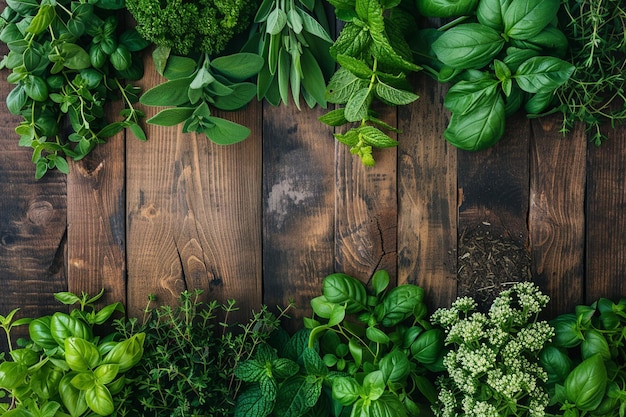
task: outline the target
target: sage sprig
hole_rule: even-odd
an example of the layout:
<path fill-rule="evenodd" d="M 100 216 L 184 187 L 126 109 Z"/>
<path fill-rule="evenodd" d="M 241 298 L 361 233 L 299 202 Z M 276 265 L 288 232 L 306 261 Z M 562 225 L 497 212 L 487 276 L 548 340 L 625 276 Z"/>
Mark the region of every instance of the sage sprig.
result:
<path fill-rule="evenodd" d="M 259 100 L 265 99 L 274 106 L 288 103 L 290 92 L 296 106 L 300 109 L 300 95 L 311 109 L 318 105 L 325 108 L 327 104 L 325 94 L 326 84 L 334 70 L 334 63 L 328 51 L 332 43 L 329 25 L 322 2 L 318 0 L 263 0 L 254 19 L 251 36 L 243 50 L 256 53 L 263 57 L 264 64 L 257 78 L 257 96 Z"/>
<path fill-rule="evenodd" d="M 321 122 L 337 127 L 351 123 L 358 124 L 343 133 L 335 133 L 335 139 L 350 147 L 350 152 L 359 156 L 364 164 L 370 166 L 376 164 L 371 149 L 397 146 L 397 142 L 382 130 L 397 131 L 395 128 L 377 118 L 373 106 L 375 99 L 387 105 L 407 105 L 418 98 L 408 80 L 408 73 L 419 71 L 421 67 L 413 63 L 411 50 L 406 40 L 406 35 L 415 29 L 416 24 L 412 15 L 399 9 L 400 1 L 360 0 L 349 2 L 330 0 L 335 9 L 337 18 L 346 22 L 337 39 L 330 49 L 330 53 L 340 66 L 331 79 L 327 87 L 327 100 L 331 103 L 345 106 L 331 111 L 320 117 Z"/>

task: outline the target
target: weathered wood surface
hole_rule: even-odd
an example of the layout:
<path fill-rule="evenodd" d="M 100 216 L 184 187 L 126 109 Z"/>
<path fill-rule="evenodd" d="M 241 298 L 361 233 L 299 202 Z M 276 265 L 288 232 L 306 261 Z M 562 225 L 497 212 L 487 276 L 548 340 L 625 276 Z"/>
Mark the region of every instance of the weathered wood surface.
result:
<path fill-rule="evenodd" d="M 376 269 L 386 268 L 397 283 L 411 282 L 425 287 L 430 308 L 447 305 L 457 294 L 458 243 L 465 232 L 488 227 L 489 232 L 512 239 L 528 250 L 533 278 L 552 298 L 551 313 L 558 313 L 602 296 L 614 298 L 626 296 L 626 189 L 626 129 L 608 130 L 609 141 L 600 147 L 589 146 L 579 129 L 562 138 L 558 118 L 529 121 L 521 114 L 509 120 L 504 140 L 491 150 L 475 153 L 458 151 L 441 137 L 449 116 L 441 104 L 446 89 L 422 74 L 414 80 L 421 98 L 410 106 L 382 111 L 386 121 L 399 127 L 399 147 L 376 153 L 377 165 L 369 169 L 332 138 L 332 130 L 318 121 L 323 109 L 298 111 L 294 105 L 276 107 L 254 102 L 245 111 L 225 115 L 252 128 L 251 138 L 230 148 L 212 144 L 205 137 L 180 133 L 180 129 L 146 126 L 149 140 L 144 143 L 122 132 L 83 161 L 71 164 L 71 175 L 50 174 L 37 182 L 28 149 L 19 148 L 13 129 L 20 119 L 9 114 L 3 101 L 12 87 L 6 82 L 6 70 L 0 80 L 0 109 L 2 152 L 0 156 L 0 315 L 21 306 L 23 315 L 36 315 L 57 307 L 51 293 L 63 290 L 96 292 L 105 287 L 108 301 L 118 300 L 127 303 L 129 314 L 137 315 L 151 293 L 164 303 L 175 303 L 181 290 L 203 288 L 207 297 L 223 300 L 233 298 L 239 301 L 242 317 L 261 305 L 280 306 L 293 299 L 299 308 L 293 316 L 308 315 L 308 300 L 319 293 L 322 278 L 333 271 L 345 272 L 367 281 Z M 141 83 L 145 89 L 160 81 L 147 60 L 147 72 Z"/>

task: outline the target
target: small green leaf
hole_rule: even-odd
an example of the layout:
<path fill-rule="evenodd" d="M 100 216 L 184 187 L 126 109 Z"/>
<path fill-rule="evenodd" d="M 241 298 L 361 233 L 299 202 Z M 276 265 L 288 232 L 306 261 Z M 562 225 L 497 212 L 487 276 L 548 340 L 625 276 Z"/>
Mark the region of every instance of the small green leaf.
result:
<path fill-rule="evenodd" d="M 532 93 L 545 92 L 554 90 L 566 82 L 573 73 L 575 68 L 572 64 L 558 58 L 545 56 L 537 56 L 529 59 L 521 64 L 515 73 L 514 77 L 521 89 L 527 92 Z"/>
<path fill-rule="evenodd" d="M 276 7 L 269 15 L 267 19 L 266 26 L 266 30 L 268 34 L 275 35 L 279 34 L 283 29 L 287 23 L 287 15 L 282 8 Z"/>
<path fill-rule="evenodd" d="M 234 144 L 246 139 L 251 133 L 250 129 L 239 124 L 220 118 L 211 116 L 208 118 L 214 125 L 213 127 L 205 129 L 204 132 L 209 139 L 217 144 L 224 145 Z"/>
<path fill-rule="evenodd" d="M 345 107 L 345 118 L 350 122 L 360 121 L 367 118 L 369 106 L 372 100 L 372 96 L 369 88 L 365 87 L 356 91 L 349 99 Z"/>
<path fill-rule="evenodd" d="M 364 125 L 357 128 L 360 138 L 362 142 L 373 147 L 380 148 L 386 148 L 398 146 L 398 142 L 374 126 Z"/>
<path fill-rule="evenodd" d="M 156 125 L 165 126 L 174 126 L 179 124 L 185 121 L 191 117 L 196 108 L 194 107 L 175 107 L 162 110 L 147 120 L 146 121 L 147 123 Z"/>
<path fill-rule="evenodd" d="M 143 104 L 151 106 L 179 106 L 189 102 L 188 95 L 188 91 L 190 84 L 193 80 L 193 77 L 188 77 L 186 78 L 174 79 L 157 85 L 149 89 L 142 94 L 140 101 Z"/>
<path fill-rule="evenodd" d="M 376 85 L 375 90 L 377 97 L 387 104 L 392 105 L 400 106 L 409 104 L 418 99 L 419 96 L 409 91 L 399 89 L 379 81 Z"/>
<path fill-rule="evenodd" d="M 264 64 L 263 58 L 257 54 L 241 52 L 241 53 L 218 57 L 211 61 L 211 67 L 233 81 L 242 81 L 254 76 L 260 71 Z"/>
<path fill-rule="evenodd" d="M 318 120 L 330 126 L 340 126 L 344 124 L 349 123 L 348 122 L 344 115 L 344 108 L 337 108 L 339 109 L 332 110 L 319 117 Z"/>

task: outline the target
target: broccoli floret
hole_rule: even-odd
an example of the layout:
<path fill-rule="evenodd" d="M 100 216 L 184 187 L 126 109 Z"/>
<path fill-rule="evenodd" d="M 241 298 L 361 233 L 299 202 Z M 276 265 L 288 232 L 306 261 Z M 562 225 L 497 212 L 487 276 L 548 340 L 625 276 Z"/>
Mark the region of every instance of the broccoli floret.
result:
<path fill-rule="evenodd" d="M 126 7 L 135 19 L 137 31 L 147 40 L 159 46 L 170 47 L 176 54 L 187 55 L 192 52 L 206 53 L 211 56 L 221 53 L 235 35 L 242 32 L 248 28 L 252 17 L 259 5 L 259 0 L 126 0 Z"/>

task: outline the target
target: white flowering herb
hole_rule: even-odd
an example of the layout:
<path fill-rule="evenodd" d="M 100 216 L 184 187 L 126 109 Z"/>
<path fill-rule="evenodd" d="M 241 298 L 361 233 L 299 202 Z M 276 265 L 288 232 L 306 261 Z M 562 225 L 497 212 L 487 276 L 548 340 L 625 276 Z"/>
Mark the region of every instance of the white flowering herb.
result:
<path fill-rule="evenodd" d="M 433 405 L 433 410 L 438 417 L 463 416 L 467 417 L 544 416 L 549 397 L 544 387 L 548 374 L 539 364 L 538 354 L 554 335 L 554 328 L 546 322 L 538 320 L 538 314 L 548 303 L 549 297 L 541 293 L 533 283 L 521 282 L 500 293 L 487 313 L 479 313 L 477 303 L 470 297 L 459 297 L 450 308 L 436 310 L 431 317 L 432 323 L 443 328 L 446 335 L 445 343 L 450 349 L 444 358 L 445 373 L 438 378 L 439 390 L 439 401 Z"/>

